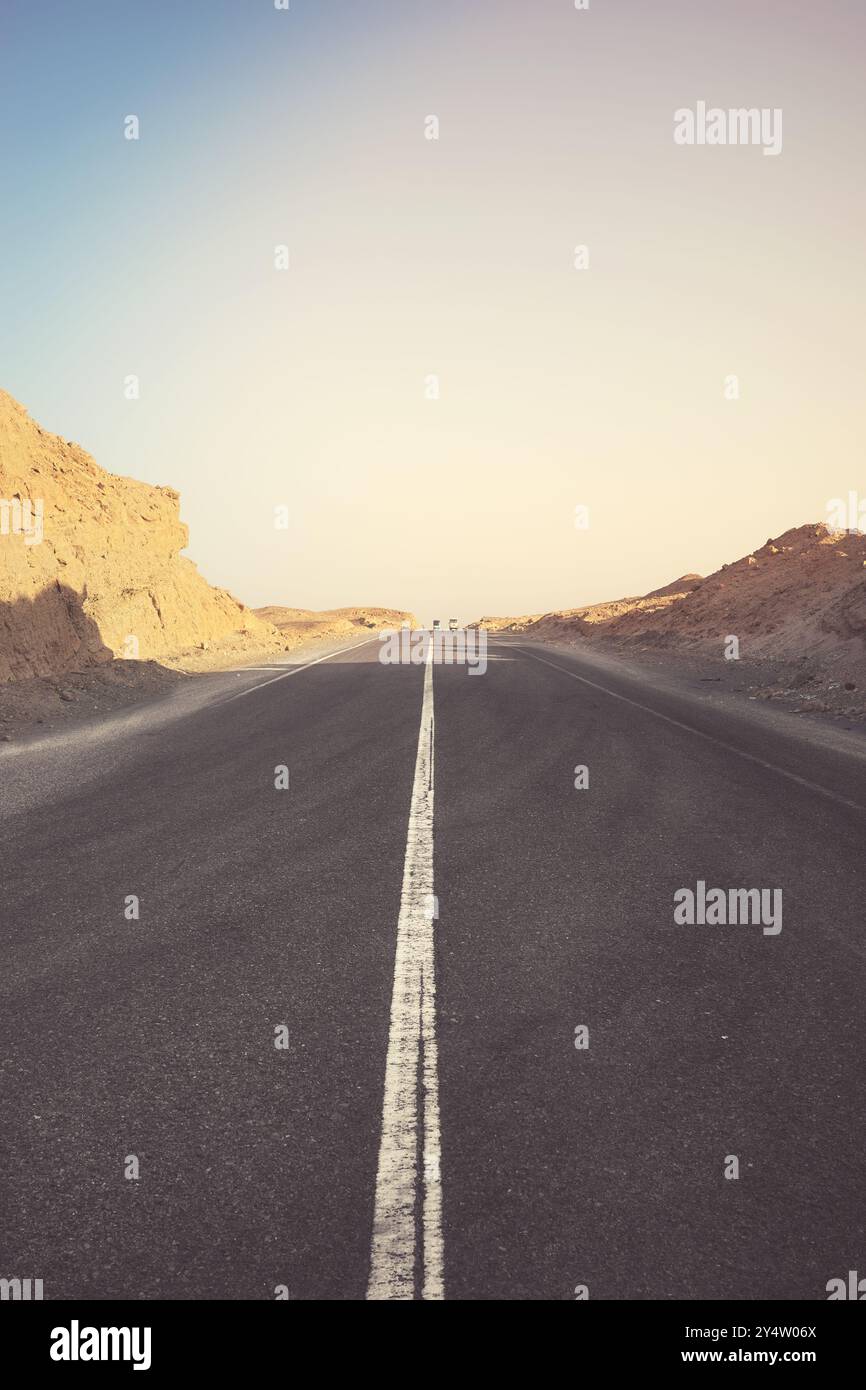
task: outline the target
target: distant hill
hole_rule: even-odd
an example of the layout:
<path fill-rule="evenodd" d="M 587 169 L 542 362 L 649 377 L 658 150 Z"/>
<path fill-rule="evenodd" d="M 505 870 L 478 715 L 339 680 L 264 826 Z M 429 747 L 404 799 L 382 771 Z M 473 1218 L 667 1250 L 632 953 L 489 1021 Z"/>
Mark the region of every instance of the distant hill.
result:
<path fill-rule="evenodd" d="M 350 607 L 321 611 L 316 611 L 276 606 L 266 606 L 254 610 L 258 618 L 274 626 L 292 646 L 302 642 L 343 636 L 360 638 L 366 633 L 372 634 L 383 629 L 400 628 L 406 622 L 413 628 L 418 626 L 415 616 L 407 611 L 378 607 Z"/>

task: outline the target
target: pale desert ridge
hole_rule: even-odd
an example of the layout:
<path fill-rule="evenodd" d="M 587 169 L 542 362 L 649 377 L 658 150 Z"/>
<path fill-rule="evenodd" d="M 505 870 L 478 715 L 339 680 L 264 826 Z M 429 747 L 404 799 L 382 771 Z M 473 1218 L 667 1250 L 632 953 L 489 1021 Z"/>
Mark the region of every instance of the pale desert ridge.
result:
<path fill-rule="evenodd" d="M 164 690 L 192 673 L 276 658 L 306 644 L 367 633 L 376 628 L 414 620 L 401 610 L 348 608 L 325 614 L 275 608 L 254 612 L 226 591 L 210 585 L 182 552 L 188 544 L 188 529 L 180 518 L 180 496 L 175 490 L 114 475 L 101 468 L 79 445 L 44 430 L 8 392 L 0 395 L 0 739 L 22 725 L 65 722 L 81 713 L 95 714 Z"/>
<path fill-rule="evenodd" d="M 591 644 L 676 670 L 700 671 L 702 679 L 737 682 L 754 697 L 783 699 L 799 712 L 833 712 L 857 719 L 866 717 L 866 536 L 856 531 L 834 531 L 822 522 L 795 527 L 707 577 L 691 573 L 646 594 L 587 606 L 518 617 L 482 617 L 478 623 L 490 631 L 568 645 Z M 738 637 L 739 661 L 725 660 L 726 637 Z"/>
<path fill-rule="evenodd" d="M 418 625 L 415 615 L 407 611 L 380 607 L 350 607 L 319 611 L 275 606 L 266 606 L 254 610 L 257 616 L 275 627 L 292 645 L 305 641 L 342 638 L 359 641 L 380 631 L 399 628 L 406 624 L 415 629 Z"/>

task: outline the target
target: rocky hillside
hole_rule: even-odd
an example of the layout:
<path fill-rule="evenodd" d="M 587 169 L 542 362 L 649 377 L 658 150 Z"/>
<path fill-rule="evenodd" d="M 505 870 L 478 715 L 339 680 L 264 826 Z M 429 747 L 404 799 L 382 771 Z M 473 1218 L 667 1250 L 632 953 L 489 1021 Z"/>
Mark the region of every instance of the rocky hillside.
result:
<path fill-rule="evenodd" d="M 668 606 L 670 602 L 683 598 L 702 582 L 702 576 L 690 574 L 644 596 L 633 596 L 592 605 L 518 617 L 482 617 L 475 626 L 482 627 L 492 632 L 531 633 L 538 637 L 567 639 L 569 635 L 588 637 L 610 631 L 614 625 L 614 620 L 631 613 L 642 613 L 646 619 Z"/>
<path fill-rule="evenodd" d="M 540 615 L 479 620 L 485 627 L 556 643 L 598 645 L 708 681 L 749 693 L 752 699 L 775 699 L 801 713 L 822 712 L 866 722 L 866 534 L 830 530 L 824 523 L 796 527 L 704 579 L 692 573 L 646 595 Z M 737 636 L 739 661 L 722 660 L 729 635 Z"/>
<path fill-rule="evenodd" d="M 846 655 L 857 661 L 866 655 L 866 534 L 834 531 L 821 523 L 797 527 L 705 578 L 690 574 L 646 595 L 533 617 L 494 621 L 498 630 L 513 631 L 550 639 L 589 638 L 642 648 L 700 649 L 717 651 L 728 633 L 738 636 L 742 656 L 761 658 Z"/>
<path fill-rule="evenodd" d="M 691 573 L 646 595 L 514 619 L 481 619 L 481 626 L 561 641 L 582 638 L 597 639 L 638 649 L 665 648 L 715 652 L 728 634 L 738 635 L 742 655 L 752 657 L 848 656 L 853 661 L 866 657 L 866 534 L 833 530 L 819 523 L 798 526 L 705 578 Z"/>
<path fill-rule="evenodd" d="M 191 648 L 229 641 L 242 648 L 283 650 L 281 635 L 226 592 L 211 587 L 181 553 L 188 543 L 187 527 L 179 520 L 179 495 L 170 488 L 153 486 L 106 473 L 80 446 L 44 431 L 9 394 L 0 391 L 0 682 L 84 669 L 122 655 L 145 659 L 170 656 Z"/>

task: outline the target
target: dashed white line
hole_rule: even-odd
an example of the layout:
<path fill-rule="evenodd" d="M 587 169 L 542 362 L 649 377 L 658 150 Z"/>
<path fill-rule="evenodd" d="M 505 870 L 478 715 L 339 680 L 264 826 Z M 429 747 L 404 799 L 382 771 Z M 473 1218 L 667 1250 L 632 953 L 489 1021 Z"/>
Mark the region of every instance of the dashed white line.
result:
<path fill-rule="evenodd" d="M 417 1298 L 416 1269 L 420 1270 L 420 1297 L 425 1300 L 444 1299 L 444 1258 L 442 1228 L 441 1152 L 435 1019 L 433 825 L 433 644 L 428 649 L 398 924 L 380 1145 L 376 1185 L 371 1259 L 367 1300 L 411 1300 Z"/>

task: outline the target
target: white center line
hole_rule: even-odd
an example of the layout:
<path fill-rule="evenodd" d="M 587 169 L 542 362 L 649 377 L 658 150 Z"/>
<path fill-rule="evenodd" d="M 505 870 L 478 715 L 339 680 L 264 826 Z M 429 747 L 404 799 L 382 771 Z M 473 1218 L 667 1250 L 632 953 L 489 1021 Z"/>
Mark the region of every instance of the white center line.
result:
<path fill-rule="evenodd" d="M 426 663 L 420 727 L 410 811 L 398 925 L 375 1202 L 368 1300 L 413 1300 L 416 1296 L 416 1266 L 420 1271 L 421 1299 L 443 1300 L 444 1290 L 437 1044 L 435 1030 L 433 823 L 433 644 L 429 644 Z M 419 1123 L 422 1165 L 419 1174 Z"/>

